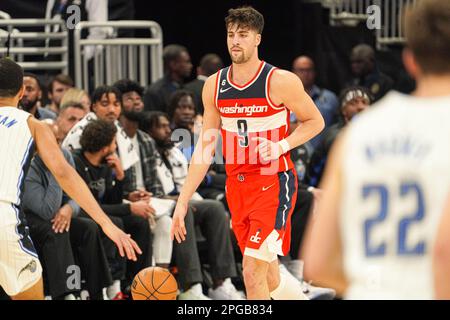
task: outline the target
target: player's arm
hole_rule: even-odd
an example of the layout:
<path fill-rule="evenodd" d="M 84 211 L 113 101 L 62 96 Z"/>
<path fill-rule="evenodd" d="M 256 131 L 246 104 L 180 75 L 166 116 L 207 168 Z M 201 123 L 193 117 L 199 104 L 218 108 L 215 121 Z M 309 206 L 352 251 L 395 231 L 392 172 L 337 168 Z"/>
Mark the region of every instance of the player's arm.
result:
<path fill-rule="evenodd" d="M 270 81 L 270 90 L 269 95 L 272 101 L 277 105 L 283 104 L 294 113 L 300 125 L 285 139 L 289 146 L 289 150 L 303 144 L 321 132 L 325 125 L 324 120 L 321 114 L 311 98 L 306 92 L 300 79 L 294 74 L 285 70 L 275 70 Z"/>
<path fill-rule="evenodd" d="M 450 244 L 450 193 L 447 197 L 446 205 L 440 221 L 436 241 L 433 250 L 433 273 L 434 277 L 435 299 L 443 299 L 447 300 L 450 299 Z"/>
<path fill-rule="evenodd" d="M 317 212 L 309 222 L 302 251 L 302 258 L 305 262 L 305 278 L 323 286 L 334 288 L 338 295 L 342 296 L 348 285 L 343 269 L 342 247 L 339 223 L 339 215 L 340 201 L 342 193 L 342 172 L 343 140 L 346 137 L 341 134 L 336 141 L 330 153 L 330 157 L 325 171 L 321 188 L 323 191 L 323 195 L 318 207 Z"/>
<path fill-rule="evenodd" d="M 194 193 L 204 178 L 211 165 L 218 138 L 218 131 L 221 121 L 220 114 L 215 105 L 215 94 L 217 74 L 214 74 L 207 79 L 203 88 L 202 96 L 204 107 L 203 123 L 201 132 L 192 157 L 186 179 L 178 199 L 176 208 L 172 220 L 171 237 L 176 239 L 180 242 L 185 240 L 186 231 L 184 223 L 184 218 L 187 212 L 188 207 L 188 203 Z"/>
<path fill-rule="evenodd" d="M 102 210 L 92 195 L 88 187 L 72 166 L 66 161 L 56 141 L 55 137 L 47 125 L 29 116 L 28 121 L 29 127 L 37 147 L 37 151 L 45 164 L 51 172 L 64 191 L 86 211 L 101 227 L 104 232 L 117 246 L 121 255 L 124 256 L 124 251 L 129 259 L 136 260 L 136 256 L 135 251 L 141 254 L 141 251 L 135 242 L 127 235 L 114 225 L 107 215 Z"/>

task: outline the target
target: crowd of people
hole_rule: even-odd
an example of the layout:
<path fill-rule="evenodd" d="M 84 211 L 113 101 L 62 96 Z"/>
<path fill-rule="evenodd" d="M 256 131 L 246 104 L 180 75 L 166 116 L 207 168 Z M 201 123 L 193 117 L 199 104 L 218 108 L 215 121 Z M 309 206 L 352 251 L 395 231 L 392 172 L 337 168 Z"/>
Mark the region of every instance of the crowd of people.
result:
<path fill-rule="evenodd" d="M 205 54 L 196 70 L 197 77 L 188 83 L 193 68 L 188 49 L 180 45 L 173 44 L 165 47 L 163 57 L 165 74 L 163 78 L 145 88 L 133 80 L 123 79 L 114 83 L 98 87 L 91 93 L 75 87 L 72 79 L 68 75 L 58 74 L 44 87 L 37 75 L 24 73 L 25 92 L 20 107 L 50 126 L 67 160 L 86 182 L 95 198 L 114 223 L 134 238 L 143 252 L 136 261 L 128 261 L 119 255 L 114 243 L 105 236 L 94 221 L 72 200 L 65 194 L 39 156 L 33 158 L 26 180 L 23 204 L 32 237 L 44 269 L 45 293 L 50 299 L 127 299 L 130 294 L 130 285 L 135 275 L 143 268 L 154 265 L 170 269 L 177 275 L 180 291 L 178 299 L 244 299 L 245 294 L 235 288 L 240 284 L 240 265 L 242 258 L 230 227 L 230 215 L 225 194 L 226 174 L 219 147 L 213 164 L 200 187 L 191 200 L 186 222 L 188 233 L 187 241 L 180 244 L 170 239 L 171 214 L 186 177 L 189 163 L 202 125 L 202 90 L 205 80 L 223 67 L 222 58 L 215 54 Z M 299 178 L 299 189 L 292 219 L 292 243 L 289 256 L 280 258 L 280 270 L 298 284 L 310 299 L 329 299 L 335 297 L 332 289 L 313 287 L 303 277 L 303 263 L 299 258 L 305 226 L 322 194 L 318 186 L 330 147 L 339 132 L 352 118 L 389 90 L 390 80 L 377 71 L 373 49 L 366 45 L 359 45 L 352 51 L 352 68 L 355 78 L 338 98 L 336 94 L 315 84 L 316 74 L 313 58 L 302 55 L 293 61 L 292 70 L 302 81 L 305 89 L 318 107 L 325 120 L 326 128 L 320 135 L 291 153 Z M 69 269 L 75 265 L 79 266 L 81 273 L 81 287 L 68 287 Z M 292 130 L 301 125 L 292 113 L 290 119 Z M 205 264 L 208 268 L 210 279 L 205 279 Z M 202 241 L 207 241 L 206 249 L 201 246 Z M 184 138 L 174 142 L 174 136 Z"/>

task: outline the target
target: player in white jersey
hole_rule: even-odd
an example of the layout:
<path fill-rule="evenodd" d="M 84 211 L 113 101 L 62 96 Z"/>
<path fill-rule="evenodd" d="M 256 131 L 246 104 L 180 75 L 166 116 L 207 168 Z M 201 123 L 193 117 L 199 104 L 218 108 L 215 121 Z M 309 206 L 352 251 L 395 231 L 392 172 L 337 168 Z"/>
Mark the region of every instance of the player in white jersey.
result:
<path fill-rule="evenodd" d="M 422 0 L 414 7 L 408 8 L 405 17 L 407 47 L 404 52 L 404 65 L 417 82 L 417 89 L 410 97 L 393 91 L 380 102 L 357 118 L 335 144 L 325 174 L 323 185 L 324 194 L 314 221 L 309 227 L 304 250 L 305 272 L 308 279 L 336 289 L 340 296 L 350 299 L 417 299 L 450 298 L 450 203 L 445 207 L 450 195 L 450 65 L 448 59 L 450 52 L 450 1 Z"/>
<path fill-rule="evenodd" d="M 23 186 L 28 167 L 35 150 L 69 196 L 77 202 L 102 228 L 104 232 L 117 246 L 121 255 L 126 254 L 129 259 L 136 260 L 136 253 L 142 252 L 132 239 L 115 226 L 98 205 L 86 185 L 73 168 L 66 162 L 53 134 L 46 124 L 35 119 L 28 113 L 17 108 L 18 104 L 24 93 L 23 78 L 23 70 L 19 65 L 7 58 L 1 58 L 0 63 L 0 141 L 1 145 L 0 160 L 0 285 L 8 295 L 15 299 L 43 299 L 42 270 L 39 260 L 28 231 L 21 207 L 21 199 L 23 192 Z"/>

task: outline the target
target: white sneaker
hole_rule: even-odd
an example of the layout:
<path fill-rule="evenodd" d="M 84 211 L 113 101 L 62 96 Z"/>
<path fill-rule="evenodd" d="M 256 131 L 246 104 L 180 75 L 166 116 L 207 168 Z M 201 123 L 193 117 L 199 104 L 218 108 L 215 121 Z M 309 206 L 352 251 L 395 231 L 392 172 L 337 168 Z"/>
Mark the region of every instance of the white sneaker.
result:
<path fill-rule="evenodd" d="M 302 294 L 302 299 L 306 300 L 310 300 L 310 299 L 306 294 L 304 291 L 302 283 L 292 274 L 290 273 L 284 264 L 280 263 L 279 266 L 280 274 L 284 275 L 286 277 L 287 281 L 295 283 L 299 287 L 301 288 L 303 295 Z"/>
<path fill-rule="evenodd" d="M 65 296 L 64 299 L 65 300 L 76 300 L 76 298 L 73 294 L 69 294 Z"/>
<path fill-rule="evenodd" d="M 193 285 L 190 289 L 178 295 L 178 300 L 211 300 L 210 298 L 204 295 L 202 291 L 202 287 L 200 283 L 196 283 L 198 284 Z"/>
<path fill-rule="evenodd" d="M 335 298 L 336 294 L 335 290 L 330 288 L 326 288 L 318 287 L 314 286 L 307 282 L 303 278 L 303 268 L 304 262 L 301 260 L 292 260 L 288 262 L 287 269 L 302 285 L 304 294 L 311 300 L 332 300 Z"/>
<path fill-rule="evenodd" d="M 80 292 L 80 296 L 81 300 L 89 300 L 90 298 L 89 292 L 87 290 L 83 290 Z M 106 293 L 104 293 L 103 297 L 107 296 L 106 295 Z"/>
<path fill-rule="evenodd" d="M 243 295 L 243 293 L 238 291 L 232 283 L 230 278 L 228 278 L 224 280 L 223 284 L 215 289 L 210 288 L 208 292 L 208 296 L 214 300 L 245 300 L 245 295 Z"/>

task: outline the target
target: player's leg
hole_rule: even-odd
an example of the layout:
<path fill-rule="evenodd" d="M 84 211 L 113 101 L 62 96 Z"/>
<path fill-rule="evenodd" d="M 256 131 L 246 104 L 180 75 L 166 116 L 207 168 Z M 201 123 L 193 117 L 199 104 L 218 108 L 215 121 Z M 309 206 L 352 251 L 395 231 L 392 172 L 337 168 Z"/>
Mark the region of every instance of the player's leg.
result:
<path fill-rule="evenodd" d="M 44 300 L 44 296 L 43 283 L 42 277 L 41 276 L 36 284 L 35 284 L 30 288 L 16 295 L 11 297 L 12 300 Z"/>
<path fill-rule="evenodd" d="M 243 260 L 243 274 L 246 291 L 247 299 L 252 300 L 269 300 L 270 298 L 269 289 L 267 279 L 267 275 L 269 268 L 269 264 L 268 262 L 248 255 L 244 255 Z"/>

